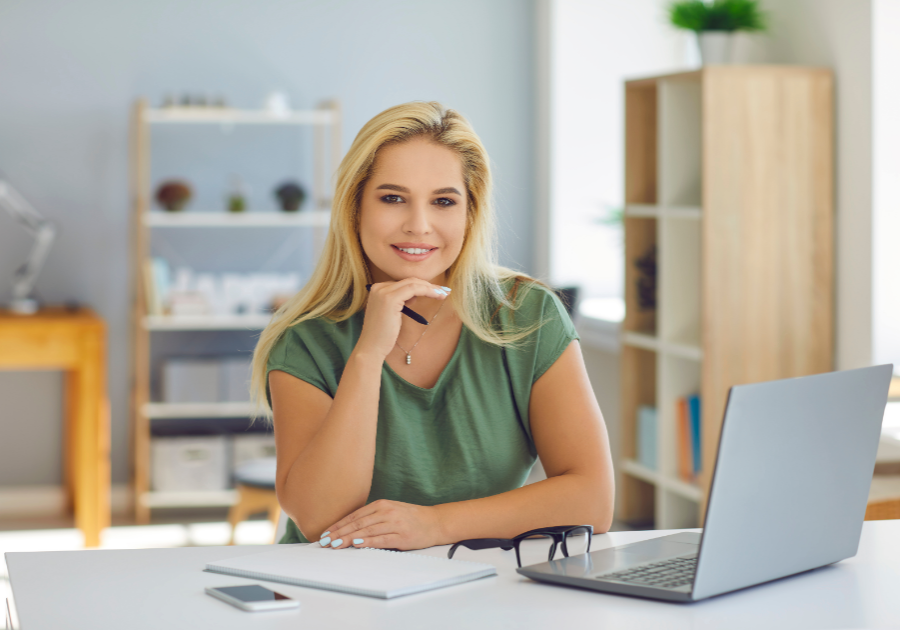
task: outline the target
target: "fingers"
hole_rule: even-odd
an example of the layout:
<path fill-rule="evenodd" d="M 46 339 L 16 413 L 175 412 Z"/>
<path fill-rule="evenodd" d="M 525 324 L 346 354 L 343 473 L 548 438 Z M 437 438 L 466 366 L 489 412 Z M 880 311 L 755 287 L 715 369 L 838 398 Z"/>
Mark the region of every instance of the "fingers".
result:
<path fill-rule="evenodd" d="M 371 293 L 379 296 L 384 296 L 391 299 L 405 302 L 414 297 L 429 297 L 437 299 L 444 299 L 449 296 L 451 289 L 443 286 L 434 284 L 417 278 L 407 278 L 396 282 L 377 283 L 372 285 Z"/>
<path fill-rule="evenodd" d="M 368 538 L 356 538 L 351 546 L 358 548 L 391 549 L 397 549 L 402 548 L 401 538 L 396 534 L 388 534 L 384 535 L 371 536 Z M 357 545 L 356 540 L 362 541 Z"/>
<path fill-rule="evenodd" d="M 342 549 L 352 546 L 358 548 L 397 548 L 403 538 L 396 530 L 396 523 L 380 522 L 354 531 L 348 532 L 330 543 L 328 547 L 332 549 Z"/>
<path fill-rule="evenodd" d="M 397 529 L 389 525 L 389 521 L 384 513 L 375 513 L 355 520 L 340 528 L 334 531 L 330 534 L 331 542 L 327 544 L 335 548 L 342 548 L 353 544 L 354 539 L 369 537 L 384 534 Z"/>
<path fill-rule="evenodd" d="M 370 515 L 377 511 L 378 507 L 377 501 L 360 508 L 349 514 L 328 528 L 321 536 L 321 538 L 328 536 L 334 538 L 333 534 L 337 534 L 349 524 L 363 517 Z"/>

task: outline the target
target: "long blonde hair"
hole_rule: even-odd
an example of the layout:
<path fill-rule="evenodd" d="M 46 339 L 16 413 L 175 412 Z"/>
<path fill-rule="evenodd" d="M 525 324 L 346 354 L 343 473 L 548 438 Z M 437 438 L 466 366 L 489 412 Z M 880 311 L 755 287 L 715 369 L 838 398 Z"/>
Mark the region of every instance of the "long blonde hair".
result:
<path fill-rule="evenodd" d="M 435 102 L 411 102 L 387 109 L 373 118 L 361 129 L 338 168 L 330 225 L 323 250 L 314 272 L 306 285 L 277 311 L 261 335 L 254 352 L 251 381 L 251 396 L 262 412 L 269 412 L 266 386 L 268 357 L 274 346 L 289 327 L 305 320 L 323 317 L 336 321 L 346 320 L 364 308 L 367 295 L 365 286 L 372 281 L 359 238 L 359 217 L 361 194 L 371 175 L 378 151 L 386 145 L 401 143 L 416 137 L 425 137 L 456 152 L 462 162 L 467 201 L 467 222 L 464 243 L 459 255 L 447 271 L 446 279 L 453 290 L 451 299 L 463 324 L 485 342 L 502 346 L 517 342 L 532 332 L 538 325 L 511 330 L 498 328 L 494 319 L 500 307 L 515 310 L 525 292 L 518 290 L 508 294 L 502 284 L 511 278 L 530 279 L 522 274 L 498 265 L 496 261 L 496 235 L 489 159 L 483 145 L 469 123 L 462 115 Z M 522 287 L 530 287 L 532 282 L 524 282 Z"/>

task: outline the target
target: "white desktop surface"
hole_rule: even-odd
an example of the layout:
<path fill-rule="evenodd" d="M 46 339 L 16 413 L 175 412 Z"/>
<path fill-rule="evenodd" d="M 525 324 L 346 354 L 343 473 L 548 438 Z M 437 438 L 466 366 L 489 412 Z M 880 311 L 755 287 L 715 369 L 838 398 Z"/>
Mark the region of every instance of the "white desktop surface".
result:
<path fill-rule="evenodd" d="M 423 628 L 604 628 L 712 629 L 900 628 L 900 521 L 865 522 L 858 555 L 834 565 L 701 602 L 686 604 L 658 602 L 532 582 L 516 573 L 514 552 L 497 550 L 473 551 L 459 549 L 460 558 L 493 563 L 499 575 L 464 584 L 389 600 L 383 600 L 268 582 L 261 583 L 301 601 L 299 610 L 279 612 L 244 612 L 204 594 L 204 587 L 260 582 L 204 572 L 205 562 L 265 551 L 268 547 L 204 547 L 140 550 L 107 550 L 6 553 L 19 625 L 23 630 L 89 628 L 93 630 L 186 629 L 299 629 L 352 628 L 356 630 Z M 673 532 L 645 531 L 595 535 L 593 550 L 628 543 Z M 447 546 L 416 552 L 446 557 Z M 541 560 L 529 551 L 534 563 Z"/>

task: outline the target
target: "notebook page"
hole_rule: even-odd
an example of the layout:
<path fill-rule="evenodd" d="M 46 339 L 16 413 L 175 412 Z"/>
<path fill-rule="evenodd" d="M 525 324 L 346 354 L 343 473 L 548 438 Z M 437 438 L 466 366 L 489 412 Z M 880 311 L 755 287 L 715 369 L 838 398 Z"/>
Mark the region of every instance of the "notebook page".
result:
<path fill-rule="evenodd" d="M 442 587 L 496 574 L 496 567 L 487 564 L 447 559 L 404 552 L 392 552 L 383 550 L 350 548 L 339 550 L 331 550 L 312 544 L 308 545 L 286 545 L 276 550 L 209 563 L 206 568 L 214 572 L 376 597 L 389 598 Z"/>

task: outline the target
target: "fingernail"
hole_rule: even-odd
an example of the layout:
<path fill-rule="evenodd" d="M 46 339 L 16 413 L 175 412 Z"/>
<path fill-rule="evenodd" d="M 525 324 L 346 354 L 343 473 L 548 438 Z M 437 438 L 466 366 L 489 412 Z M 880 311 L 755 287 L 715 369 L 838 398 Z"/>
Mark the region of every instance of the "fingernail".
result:
<path fill-rule="evenodd" d="M 325 531 L 325 532 L 321 534 L 320 539 L 324 538 L 330 534 L 330 531 Z"/>
<path fill-rule="evenodd" d="M 343 540 L 342 539 L 338 539 L 331 542 L 331 546 L 334 548 L 338 547 L 339 546 L 343 543 Z"/>
<path fill-rule="evenodd" d="M 364 539 L 354 539 L 352 543 L 356 545 L 365 543 L 364 542 Z"/>
<path fill-rule="evenodd" d="M 442 286 L 441 288 L 448 292 L 452 291 L 452 289 L 451 288 Z"/>
<path fill-rule="evenodd" d="M 322 547 L 326 547 L 329 543 L 331 541 L 330 537 L 325 537 L 319 541 L 319 543 Z"/>
<path fill-rule="evenodd" d="M 443 291 L 440 289 L 435 289 L 435 292 L 439 295 L 447 296 L 448 294 L 447 292 Z"/>

